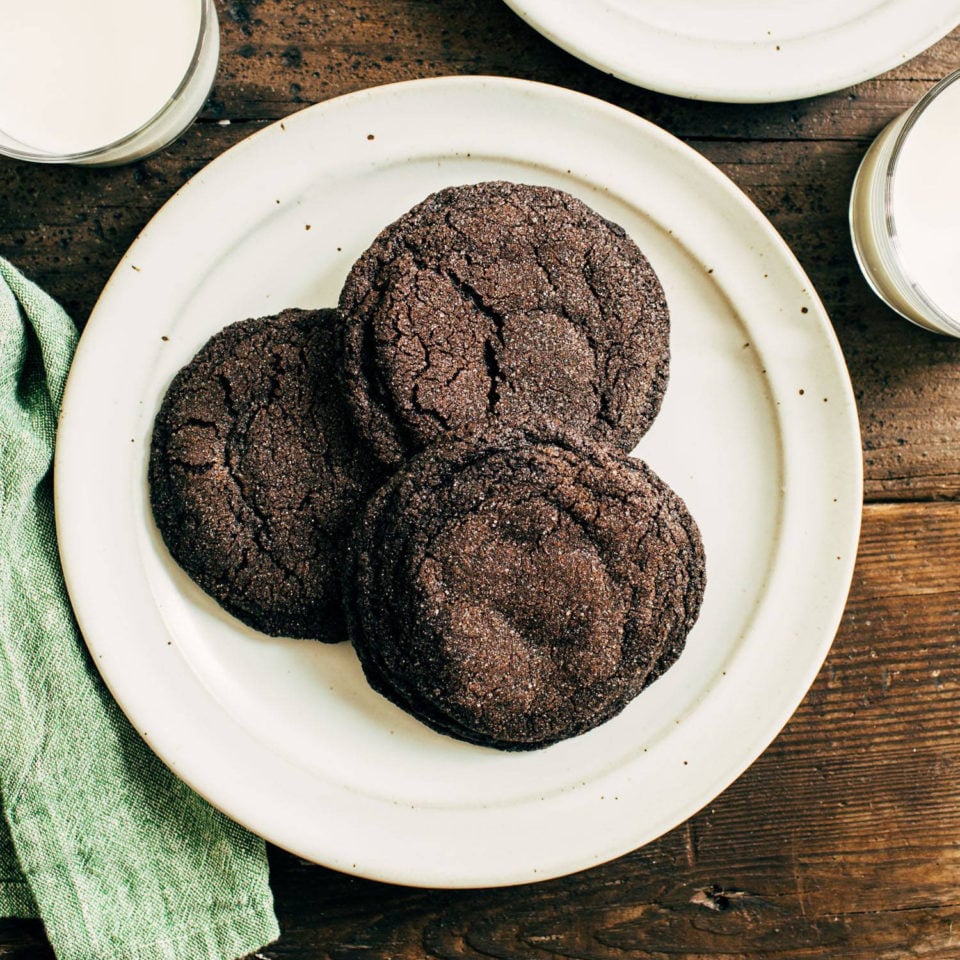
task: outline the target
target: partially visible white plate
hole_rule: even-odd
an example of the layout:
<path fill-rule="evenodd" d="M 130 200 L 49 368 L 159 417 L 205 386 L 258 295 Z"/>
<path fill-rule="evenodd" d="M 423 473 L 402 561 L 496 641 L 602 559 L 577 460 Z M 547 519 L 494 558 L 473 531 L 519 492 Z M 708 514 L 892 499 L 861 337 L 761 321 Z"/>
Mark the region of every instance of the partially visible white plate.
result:
<path fill-rule="evenodd" d="M 511 884 L 566 873 L 611 859 L 664 833 L 711 800 L 758 756 L 794 711 L 822 663 L 842 613 L 855 556 L 861 507 L 860 437 L 849 378 L 827 316 L 796 260 L 763 216 L 715 167 L 673 137 L 619 108 L 561 89 L 514 80 L 454 77 L 372 89 L 316 105 L 245 140 L 205 168 L 161 209 L 120 262 L 84 332 L 67 387 L 56 455 L 56 506 L 61 555 L 72 602 L 95 662 L 133 725 L 173 770 L 224 812 L 281 847 L 340 870 L 394 882 L 442 887 Z M 702 614 L 678 663 L 614 720 L 581 737 L 532 754 L 505 754 L 434 734 L 369 690 L 350 646 L 267 638 L 229 618 L 188 580 L 168 556 L 151 520 L 145 477 L 152 420 L 173 375 L 215 331 L 232 321 L 289 307 L 333 304 L 350 265 L 383 226 L 436 188 L 491 178 L 553 184 L 580 197 L 633 234 L 662 278 L 672 310 L 672 376 L 661 415 L 637 451 L 685 498 L 701 527 L 708 555 L 708 586 Z"/>
<path fill-rule="evenodd" d="M 843 88 L 875 76 L 911 58 L 950 32 L 960 21 L 959 0 L 682 0 L 506 0 L 507 4 L 547 38 L 584 61 L 629 82 L 657 91 L 695 99 L 732 102 L 782 101 L 818 95 Z"/>

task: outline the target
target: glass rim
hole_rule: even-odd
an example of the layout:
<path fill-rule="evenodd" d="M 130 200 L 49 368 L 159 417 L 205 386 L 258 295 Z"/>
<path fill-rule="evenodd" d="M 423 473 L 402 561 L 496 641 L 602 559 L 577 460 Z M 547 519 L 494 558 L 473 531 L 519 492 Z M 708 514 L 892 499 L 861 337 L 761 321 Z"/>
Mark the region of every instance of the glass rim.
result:
<path fill-rule="evenodd" d="M 20 147 L 10 146 L 5 142 L 0 144 L 0 154 L 15 159 L 43 163 L 72 163 L 95 160 L 104 155 L 120 149 L 133 142 L 158 121 L 181 95 L 194 77 L 201 58 L 209 24 L 209 9 L 214 0 L 200 0 L 200 19 L 196 43 L 189 62 L 179 83 L 164 104 L 136 129 L 109 143 L 83 151 L 64 153 L 36 150 L 0 130 L 1 134 Z"/>
<path fill-rule="evenodd" d="M 904 266 L 896 220 L 893 208 L 893 194 L 899 162 L 903 148 L 910 133 L 932 102 L 956 82 L 960 82 L 960 68 L 945 76 L 926 92 L 912 108 L 897 136 L 886 164 L 883 204 L 883 221 L 886 235 L 889 241 L 889 253 L 902 281 L 918 299 L 921 306 L 933 316 L 937 323 L 941 324 L 955 334 L 960 334 L 960 319 L 949 316 L 911 275 Z"/>

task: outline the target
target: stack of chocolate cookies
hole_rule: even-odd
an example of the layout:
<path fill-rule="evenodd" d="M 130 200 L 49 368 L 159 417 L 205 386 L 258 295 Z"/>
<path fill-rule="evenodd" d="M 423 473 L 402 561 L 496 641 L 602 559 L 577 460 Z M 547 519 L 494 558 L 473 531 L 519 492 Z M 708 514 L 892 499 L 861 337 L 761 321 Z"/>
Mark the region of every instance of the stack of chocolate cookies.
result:
<path fill-rule="evenodd" d="M 698 530 L 681 499 L 645 464 L 627 456 L 659 411 L 669 370 L 669 316 L 661 285 L 646 259 L 626 233 L 571 196 L 547 187 L 493 182 L 442 189 L 385 229 L 352 267 L 336 310 L 292 311 L 231 325 L 212 339 L 172 382 L 155 423 L 150 466 L 151 501 L 159 529 L 175 560 L 225 609 L 259 631 L 334 642 L 349 635 L 371 686 L 428 725 L 458 739 L 509 750 L 535 749 L 584 732 L 616 714 L 677 659 L 699 611 L 704 589 L 704 553 Z"/>

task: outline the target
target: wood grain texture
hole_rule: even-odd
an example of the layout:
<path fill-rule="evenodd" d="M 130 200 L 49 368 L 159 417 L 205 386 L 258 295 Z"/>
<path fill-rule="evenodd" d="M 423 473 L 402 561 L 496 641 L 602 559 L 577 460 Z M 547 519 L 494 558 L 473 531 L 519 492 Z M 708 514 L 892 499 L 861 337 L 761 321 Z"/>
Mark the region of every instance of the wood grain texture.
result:
<path fill-rule="evenodd" d="M 960 491 L 960 341 L 932 334 L 898 317 L 873 294 L 856 265 L 846 216 L 850 191 L 864 145 L 843 141 L 782 143 L 766 142 L 692 141 L 694 145 L 736 182 L 771 220 L 802 263 L 830 316 L 848 364 L 860 415 L 864 449 L 865 497 L 869 500 L 955 499 Z"/>
<path fill-rule="evenodd" d="M 826 664 L 795 716 L 762 757 L 714 803 L 660 840 L 610 864 L 568 878 L 513 890 L 447 892 L 404 890 L 342 877 L 276 852 L 274 879 L 285 936 L 266 956 L 336 958 L 581 958 L 587 960 L 818 958 L 884 960 L 914 956 L 953 960 L 960 955 L 960 735 L 957 731 L 960 686 L 960 506 L 953 504 L 891 504 L 866 507 L 859 560 L 846 615 Z"/>
<path fill-rule="evenodd" d="M 623 106 L 684 137 L 781 139 L 873 137 L 882 125 L 960 61 L 960 36 L 953 34 L 923 54 L 879 78 L 833 94 L 782 104 L 758 105 L 703 104 L 641 90 L 586 65 L 546 41 L 499 0 L 369 0 L 340 4 L 308 3 L 295 0 L 231 0 L 220 4 L 225 62 L 207 115 L 274 119 L 301 105 L 372 84 L 451 74 L 489 74 L 514 76 L 570 87 Z"/>
<path fill-rule="evenodd" d="M 512 889 L 472 891 L 433 891 L 395 887 L 344 876 L 272 849 L 273 883 L 284 937 L 263 954 L 271 958 L 362 958 L 370 960 L 440 958 L 577 958 L 581 960 L 829 958 L 884 960 L 914 956 L 953 960 L 960 954 L 960 741 L 960 582 L 960 504 L 876 504 L 867 506 L 852 592 L 836 642 L 816 682 L 785 730 L 751 768 L 707 808 L 656 842 L 607 865 L 559 880 Z M 48 956 L 37 924 L 0 920 L 0 955 L 6 960 L 39 960 Z"/>
<path fill-rule="evenodd" d="M 272 849 L 272 880 L 283 937 L 262 954 L 270 958 L 394 960 L 509 958 L 513 960 L 664 960 L 802 960 L 897 960 L 909 956 L 954 960 L 960 952 L 960 670 L 960 504 L 871 504 L 865 511 L 860 553 L 849 603 L 836 641 L 819 676 L 792 720 L 753 766 L 708 807 L 658 841 L 609 864 L 565 878 L 525 887 L 471 891 L 435 891 L 396 887 L 348 877 Z M 6 960 L 40 960 L 47 956 L 37 925 L 0 920 L 0 955 Z"/>
<path fill-rule="evenodd" d="M 868 500 L 956 498 L 960 492 L 960 453 L 956 428 L 960 420 L 959 343 L 918 330 L 894 315 L 867 288 L 853 257 L 846 220 L 847 199 L 856 167 L 872 136 L 960 60 L 960 29 L 922 55 L 883 76 L 838 93 L 786 104 L 730 105 L 690 102 L 637 89 L 576 61 L 531 30 L 499 0 L 359 0 L 347 5 L 314 2 L 229 0 L 221 3 L 222 60 L 215 87 L 199 122 L 163 153 L 131 166 L 105 170 L 51 168 L 0 159 L 0 251 L 55 295 L 82 326 L 120 256 L 161 204 L 208 161 L 262 126 L 312 102 L 378 83 L 452 73 L 497 73 L 558 83 L 607 99 L 668 128 L 720 166 L 774 222 L 808 271 L 833 320 L 849 364 L 862 418 Z"/>
<path fill-rule="evenodd" d="M 263 954 L 276 960 L 475 958 L 614 960 L 898 960 L 910 956 L 947 960 L 960 958 L 960 733 L 960 582 L 960 343 L 923 332 L 893 315 L 870 293 L 855 264 L 845 218 L 849 190 L 860 157 L 878 131 L 960 61 L 960 29 L 911 62 L 848 90 L 785 104 L 739 106 L 691 102 L 636 89 L 579 62 L 534 33 L 499 0 L 220 0 L 222 55 L 216 85 L 199 121 L 163 153 L 134 165 L 106 170 L 51 168 L 0 159 L 0 251 L 47 288 L 82 325 L 119 258 L 161 204 L 206 163 L 242 138 L 307 104 L 379 83 L 450 74 L 499 74 L 556 83 L 603 98 L 667 128 L 719 165 L 767 215 L 794 250 L 828 309 L 849 366 L 862 420 L 867 504 L 854 587 L 836 643 L 813 688 L 790 723 L 758 761 L 709 807 L 658 841 L 605 866 L 549 883 L 507 890 L 431 891 L 393 887 L 336 874 L 272 849 L 273 881 L 284 936 Z M 38 922 L 0 921 L 1 960 L 47 960 L 52 956 Z"/>

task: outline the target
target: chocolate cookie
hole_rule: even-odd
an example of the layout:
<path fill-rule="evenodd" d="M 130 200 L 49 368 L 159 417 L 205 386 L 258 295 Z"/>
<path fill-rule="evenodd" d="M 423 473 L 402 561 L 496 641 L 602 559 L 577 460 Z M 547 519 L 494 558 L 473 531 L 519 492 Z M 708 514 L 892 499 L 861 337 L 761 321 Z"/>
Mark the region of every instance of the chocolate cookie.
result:
<path fill-rule="evenodd" d="M 151 502 L 157 525 L 173 557 L 202 588 L 241 621 L 268 634 L 315 638 L 331 643 L 345 638 L 339 582 L 343 544 L 351 524 L 380 477 L 357 449 L 336 377 L 336 311 L 287 310 L 279 315 L 237 322 L 215 335 L 175 377 L 165 397 L 154 426 L 149 473 Z"/>
<path fill-rule="evenodd" d="M 393 464 L 447 432 L 492 416 L 508 426 L 544 415 L 629 451 L 648 428 L 659 409 L 669 373 L 669 314 L 661 285 L 652 267 L 625 231 L 568 194 L 551 188 L 502 181 L 447 188 L 427 198 L 382 232 L 352 268 L 339 299 L 344 322 L 346 392 L 361 429 L 385 463 Z"/>
<path fill-rule="evenodd" d="M 676 658 L 699 612 L 705 581 L 704 555 L 699 533 L 683 502 L 642 462 L 619 456 L 607 446 L 569 431 L 543 425 L 485 431 L 472 438 L 440 441 L 400 469 L 372 498 L 353 539 L 345 597 L 349 631 L 369 682 L 379 692 L 438 731 L 469 741 L 515 751 L 539 748 L 586 731 L 616 714 Z"/>

